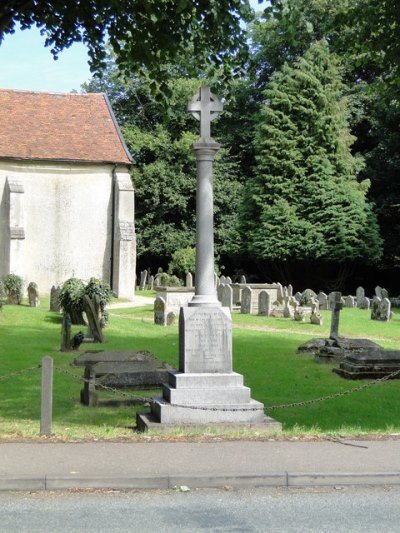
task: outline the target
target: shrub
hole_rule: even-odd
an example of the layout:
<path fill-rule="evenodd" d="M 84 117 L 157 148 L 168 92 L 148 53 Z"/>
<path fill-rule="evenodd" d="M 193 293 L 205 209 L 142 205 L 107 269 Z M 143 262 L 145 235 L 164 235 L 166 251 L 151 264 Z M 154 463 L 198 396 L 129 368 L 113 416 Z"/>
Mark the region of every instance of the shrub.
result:
<path fill-rule="evenodd" d="M 23 279 L 19 276 L 15 274 L 9 274 L 4 277 L 4 285 L 8 299 L 9 303 L 14 303 L 21 304 L 23 296 Z"/>
<path fill-rule="evenodd" d="M 159 278 L 160 282 L 160 286 L 167 286 L 176 287 L 181 286 L 181 282 L 177 276 L 168 274 L 166 273 L 161 273 Z"/>
<path fill-rule="evenodd" d="M 172 256 L 171 262 L 169 264 L 169 271 L 175 273 L 179 278 L 184 279 L 188 272 L 195 273 L 195 260 L 196 254 L 195 249 L 190 247 L 185 247 L 187 248 L 182 248 L 176 251 Z"/>
<path fill-rule="evenodd" d="M 85 324 L 83 317 L 83 297 L 85 293 L 85 287 L 81 279 L 75 278 L 69 278 L 62 286 L 59 298 L 60 304 L 64 311 L 70 314 L 72 324 Z"/>
<path fill-rule="evenodd" d="M 312 302 L 312 299 L 316 298 L 317 296 L 315 292 L 313 290 L 309 289 L 305 289 L 302 294 L 300 300 L 300 305 L 303 306 L 310 306 Z"/>
<path fill-rule="evenodd" d="M 108 320 L 108 313 L 105 309 L 106 306 L 110 301 L 113 295 L 113 292 L 109 284 L 99 279 L 92 277 L 89 281 L 84 290 L 84 294 L 85 294 L 92 298 L 96 295 L 99 296 L 101 313 L 104 325 Z"/>

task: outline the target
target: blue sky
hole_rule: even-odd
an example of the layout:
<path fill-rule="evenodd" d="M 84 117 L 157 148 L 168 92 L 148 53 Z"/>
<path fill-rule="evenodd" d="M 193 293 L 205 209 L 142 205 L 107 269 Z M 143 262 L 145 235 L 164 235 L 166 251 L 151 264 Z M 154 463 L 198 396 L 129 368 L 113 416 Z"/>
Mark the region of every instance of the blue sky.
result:
<path fill-rule="evenodd" d="M 81 85 L 92 77 L 89 69 L 86 48 L 81 43 L 75 43 L 69 48 L 60 53 L 58 61 L 54 61 L 49 48 L 44 48 L 44 39 L 37 28 L 34 27 L 28 30 L 16 30 L 15 34 L 6 36 L 0 46 L 0 88 L 41 91 L 60 92 L 69 92 L 73 90 L 79 90 Z M 258 10 L 264 8 L 267 2 L 263 1 L 261 5 L 255 0 L 250 0 L 251 5 Z"/>

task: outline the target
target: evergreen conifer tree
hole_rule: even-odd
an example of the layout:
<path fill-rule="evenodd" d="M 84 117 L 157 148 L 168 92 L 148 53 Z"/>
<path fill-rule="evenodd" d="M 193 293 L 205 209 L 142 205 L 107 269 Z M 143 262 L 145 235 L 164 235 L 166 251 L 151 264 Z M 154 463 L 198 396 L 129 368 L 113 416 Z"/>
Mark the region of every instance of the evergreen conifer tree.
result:
<path fill-rule="evenodd" d="M 347 123 L 347 103 L 343 95 L 343 88 L 338 60 L 330 53 L 327 42 L 323 40 L 312 44 L 303 57 L 292 65 L 286 64 L 274 74 L 264 94 L 265 98 L 257 123 L 255 135 L 256 167 L 246 186 L 246 195 L 242 216 L 242 225 L 249 253 L 258 260 L 285 262 L 319 260 L 326 260 L 340 263 L 352 261 L 376 261 L 380 258 L 381 243 L 376 218 L 371 205 L 366 198 L 370 180 L 357 181 L 357 175 L 363 165 L 362 159 L 352 156 L 351 148 L 354 138 L 350 135 Z"/>

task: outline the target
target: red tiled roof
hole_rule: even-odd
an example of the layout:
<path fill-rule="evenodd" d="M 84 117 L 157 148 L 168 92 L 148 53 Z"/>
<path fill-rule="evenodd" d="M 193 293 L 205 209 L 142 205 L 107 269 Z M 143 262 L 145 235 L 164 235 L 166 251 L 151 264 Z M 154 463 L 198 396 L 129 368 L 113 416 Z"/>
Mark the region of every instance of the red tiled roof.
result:
<path fill-rule="evenodd" d="M 105 94 L 90 93 L 86 94 L 47 93 L 9 90 L 0 89 L 0 158 L 94 162 L 104 162 L 130 164 L 130 155 L 124 144 Z"/>

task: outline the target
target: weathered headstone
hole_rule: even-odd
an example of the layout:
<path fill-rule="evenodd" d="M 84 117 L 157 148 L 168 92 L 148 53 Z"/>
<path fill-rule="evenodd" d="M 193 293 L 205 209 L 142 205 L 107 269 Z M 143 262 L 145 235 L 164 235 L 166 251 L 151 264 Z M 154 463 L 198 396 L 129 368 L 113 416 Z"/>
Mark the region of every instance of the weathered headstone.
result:
<path fill-rule="evenodd" d="M 287 291 L 288 297 L 292 297 L 293 295 L 293 287 L 290 283 L 287 287 Z"/>
<path fill-rule="evenodd" d="M 232 281 L 231 277 L 227 276 L 226 279 L 226 283 L 230 285 L 232 284 Z"/>
<path fill-rule="evenodd" d="M 328 301 L 328 297 L 325 292 L 320 291 L 317 296 L 317 297 L 319 304 L 319 308 L 322 310 L 328 310 L 329 308 Z"/>
<path fill-rule="evenodd" d="M 316 301 L 312 303 L 311 308 L 310 323 L 316 325 L 323 325 L 323 317 L 319 312 L 319 302 L 317 299 Z"/>
<path fill-rule="evenodd" d="M 63 315 L 61 335 L 61 346 L 60 350 L 63 352 L 66 352 L 71 350 L 71 327 L 72 323 L 71 318 L 69 313 L 65 312 L 64 311 Z"/>
<path fill-rule="evenodd" d="M 149 284 L 148 286 L 149 290 L 153 290 L 154 288 L 154 277 L 152 274 L 149 279 Z"/>
<path fill-rule="evenodd" d="M 185 284 L 186 287 L 192 288 L 193 286 L 193 277 L 191 273 L 189 271 L 186 275 Z"/>
<path fill-rule="evenodd" d="M 295 309 L 293 317 L 295 321 L 301 322 L 305 322 L 306 316 L 306 312 L 301 308 Z"/>
<path fill-rule="evenodd" d="M 147 270 L 145 270 L 140 273 L 140 281 L 139 290 L 145 290 L 146 286 L 148 273 Z"/>
<path fill-rule="evenodd" d="M 157 296 L 154 302 L 154 323 L 157 325 L 165 326 L 166 324 L 166 318 L 167 314 L 166 311 L 166 304 L 165 300 L 161 296 Z"/>
<path fill-rule="evenodd" d="M 243 314 L 248 314 L 252 313 L 252 290 L 251 288 L 246 286 L 242 291 L 242 296 L 241 307 L 240 312 Z"/>
<path fill-rule="evenodd" d="M 221 275 L 219 279 L 220 283 L 221 284 L 225 284 L 227 283 L 226 278 L 224 275 Z"/>
<path fill-rule="evenodd" d="M 339 336 L 339 326 L 340 312 L 343 308 L 343 304 L 341 300 L 341 292 L 334 292 L 334 299 L 331 307 L 332 313 L 331 320 L 330 335 L 330 339 L 336 340 Z"/>
<path fill-rule="evenodd" d="M 53 286 L 51 287 L 50 298 L 50 311 L 59 313 L 61 310 L 59 299 L 61 289 L 62 288 Z"/>
<path fill-rule="evenodd" d="M 370 299 L 366 297 L 364 297 L 360 299 L 360 302 L 357 301 L 357 307 L 360 309 L 370 309 Z"/>
<path fill-rule="evenodd" d="M 258 315 L 263 316 L 270 316 L 271 310 L 271 299 L 269 294 L 266 290 L 262 290 L 259 294 L 258 299 L 259 304 L 258 305 Z"/>
<path fill-rule="evenodd" d="M 353 296 L 349 295 L 345 298 L 345 306 L 348 308 L 354 308 L 355 306 L 355 300 Z"/>
<path fill-rule="evenodd" d="M 283 288 L 282 284 L 278 282 L 277 284 L 278 288 L 277 293 L 277 300 L 281 305 L 283 302 Z"/>
<path fill-rule="evenodd" d="M 224 292 L 225 284 L 219 283 L 218 287 L 217 288 L 217 298 L 219 302 L 222 302 Z"/>
<path fill-rule="evenodd" d="M 296 292 L 294 296 L 295 299 L 300 303 L 301 298 L 302 294 L 300 292 Z"/>
<path fill-rule="evenodd" d="M 384 297 L 383 292 L 382 294 L 382 289 L 379 285 L 375 287 L 375 295 L 382 300 Z"/>
<path fill-rule="evenodd" d="M 243 274 L 240 278 L 240 284 L 246 284 L 246 278 Z"/>
<path fill-rule="evenodd" d="M 374 297 L 371 304 L 371 319 L 374 320 L 380 320 L 380 315 L 381 309 L 380 307 L 382 299 L 378 296 L 374 296 Z"/>
<path fill-rule="evenodd" d="M 176 315 L 175 312 L 171 311 L 169 312 L 168 313 L 166 319 L 166 325 L 169 326 L 174 324 L 176 319 Z"/>
<path fill-rule="evenodd" d="M 390 320 L 392 316 L 391 309 L 391 303 L 389 299 L 385 297 L 382 301 L 380 305 L 380 320 L 384 321 L 388 321 Z"/>
<path fill-rule="evenodd" d="M 359 286 L 356 290 L 356 300 L 357 308 L 362 308 L 361 305 L 365 297 L 365 291 L 363 287 Z"/>
<path fill-rule="evenodd" d="M 88 337 L 93 338 L 93 342 L 97 343 L 104 343 L 104 338 L 101 326 L 100 313 L 100 300 L 98 294 L 91 298 L 87 295 L 83 295 L 83 304 L 84 310 L 88 320 Z"/>
<path fill-rule="evenodd" d="M 221 301 L 222 307 L 226 307 L 232 310 L 233 302 L 233 291 L 231 285 L 227 284 L 223 286 L 222 299 Z"/>
<path fill-rule="evenodd" d="M 36 284 L 30 283 L 28 286 L 28 298 L 30 307 L 37 307 L 40 305 L 39 294 Z"/>

